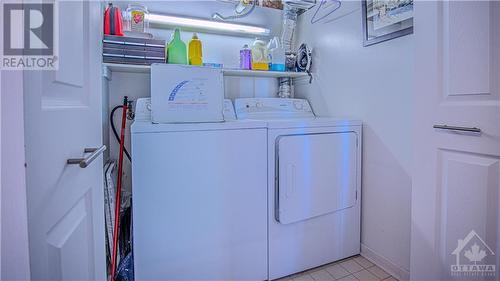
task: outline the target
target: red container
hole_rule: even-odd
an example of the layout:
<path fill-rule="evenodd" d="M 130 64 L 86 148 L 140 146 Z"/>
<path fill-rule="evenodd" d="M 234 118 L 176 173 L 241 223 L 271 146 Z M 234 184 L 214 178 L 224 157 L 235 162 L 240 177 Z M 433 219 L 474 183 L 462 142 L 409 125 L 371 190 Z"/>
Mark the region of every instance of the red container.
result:
<path fill-rule="evenodd" d="M 114 7 L 110 2 L 104 14 L 104 34 L 107 35 L 124 36 L 123 29 L 123 24 L 122 15 L 120 10 L 118 7 Z"/>

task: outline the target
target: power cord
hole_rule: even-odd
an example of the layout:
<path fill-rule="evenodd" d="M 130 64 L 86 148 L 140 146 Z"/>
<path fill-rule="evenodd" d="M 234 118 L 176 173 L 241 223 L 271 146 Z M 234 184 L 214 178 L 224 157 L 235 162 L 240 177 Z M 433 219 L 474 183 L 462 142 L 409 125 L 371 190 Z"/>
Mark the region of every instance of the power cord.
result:
<path fill-rule="evenodd" d="M 119 108 L 123 108 L 123 105 L 116 105 L 112 110 L 110 116 L 110 121 L 112 130 L 115 137 L 118 143 L 121 141 L 114 124 L 114 117 L 115 111 L 119 109 Z M 124 152 L 131 163 L 131 160 L 132 162 L 131 156 L 126 148 L 124 148 Z"/>

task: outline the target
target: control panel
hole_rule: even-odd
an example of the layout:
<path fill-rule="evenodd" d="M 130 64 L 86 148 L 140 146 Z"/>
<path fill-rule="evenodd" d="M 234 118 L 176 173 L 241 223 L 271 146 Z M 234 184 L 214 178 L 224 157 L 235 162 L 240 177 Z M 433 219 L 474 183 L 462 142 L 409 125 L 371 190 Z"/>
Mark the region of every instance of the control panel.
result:
<path fill-rule="evenodd" d="M 235 104 L 236 114 L 238 119 L 279 119 L 302 118 L 314 118 L 315 116 L 308 101 L 304 99 L 267 98 L 241 98 L 235 100 Z"/>
<path fill-rule="evenodd" d="M 136 100 L 135 115 L 135 120 L 140 121 L 150 121 L 151 119 L 151 98 L 140 98 Z M 225 99 L 224 101 L 224 105 L 223 110 L 224 120 L 235 120 L 236 118 L 234 108 L 232 103 L 230 99 Z"/>
<path fill-rule="evenodd" d="M 150 121 L 151 119 L 151 99 L 149 98 L 140 98 L 136 100 L 135 115 L 135 120 L 138 121 Z"/>

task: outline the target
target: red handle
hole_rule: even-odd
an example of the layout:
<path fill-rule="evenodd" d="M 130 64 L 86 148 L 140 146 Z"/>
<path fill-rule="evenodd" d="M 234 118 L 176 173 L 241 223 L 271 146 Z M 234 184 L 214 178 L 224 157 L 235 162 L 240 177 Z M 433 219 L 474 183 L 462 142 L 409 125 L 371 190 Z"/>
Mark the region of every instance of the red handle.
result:
<path fill-rule="evenodd" d="M 115 218 L 113 240 L 113 249 L 111 263 L 111 281 L 115 281 L 116 262 L 117 256 L 118 236 L 120 209 L 121 197 L 122 177 L 123 163 L 124 141 L 126 122 L 126 115 L 128 107 L 128 99 L 125 95 L 122 110 L 122 119 L 120 137 L 119 161 L 118 164 L 118 172 L 117 187 L 115 205 Z"/>

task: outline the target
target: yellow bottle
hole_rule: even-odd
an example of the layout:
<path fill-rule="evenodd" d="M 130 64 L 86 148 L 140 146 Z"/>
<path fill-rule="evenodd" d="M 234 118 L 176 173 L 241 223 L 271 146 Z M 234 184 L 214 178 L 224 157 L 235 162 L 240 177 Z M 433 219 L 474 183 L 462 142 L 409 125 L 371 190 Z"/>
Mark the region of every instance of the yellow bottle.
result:
<path fill-rule="evenodd" d="M 261 40 L 257 38 L 254 42 L 251 49 L 252 59 L 252 70 L 262 70 L 266 71 L 269 70 L 268 51 L 267 47 L 264 41 Z"/>
<path fill-rule="evenodd" d="M 199 66 L 203 64 L 202 55 L 202 44 L 201 40 L 199 40 L 196 33 L 194 33 L 188 47 L 189 51 L 188 52 L 189 64 L 192 65 L 197 65 Z"/>

